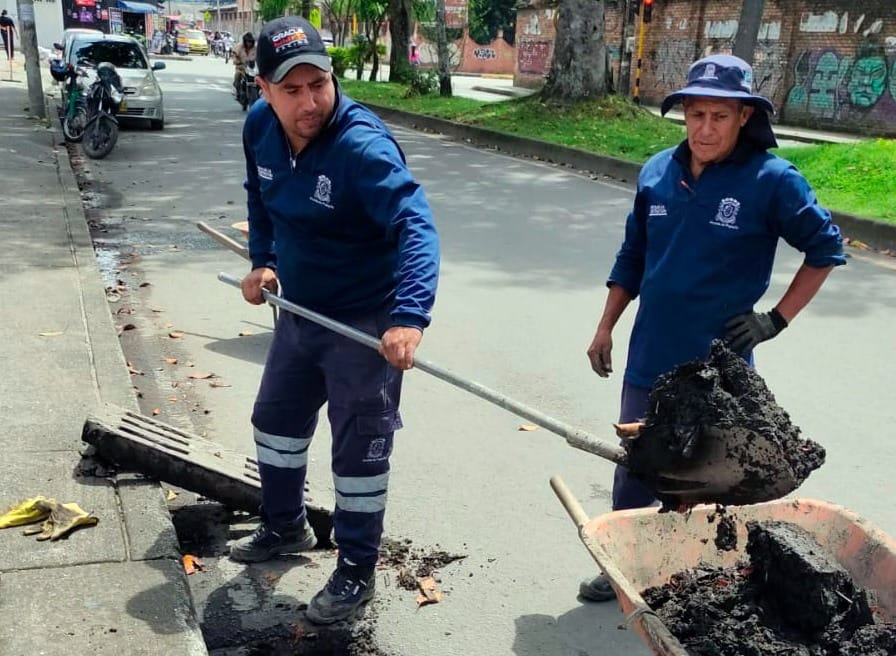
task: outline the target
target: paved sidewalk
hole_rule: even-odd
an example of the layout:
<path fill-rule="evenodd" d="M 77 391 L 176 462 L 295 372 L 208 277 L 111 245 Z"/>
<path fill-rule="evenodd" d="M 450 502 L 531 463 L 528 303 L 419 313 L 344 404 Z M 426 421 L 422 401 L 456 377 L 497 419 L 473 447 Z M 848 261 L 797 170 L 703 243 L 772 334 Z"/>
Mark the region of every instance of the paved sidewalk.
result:
<path fill-rule="evenodd" d="M 93 252 L 79 194 L 56 120 L 52 129 L 26 116 L 27 85 L 0 81 L 0 175 L 5 183 L 0 225 L 4 241 L 0 256 L 0 305 L 5 313 L 0 329 L 0 360 L 4 363 L 0 386 L 0 449 L 0 508 L 39 494 L 76 504 L 100 518 L 97 527 L 83 528 L 56 542 L 38 542 L 15 528 L 0 530 L 0 656 L 64 655 L 129 656 L 172 654 L 187 656 L 207 654 L 180 562 L 177 540 L 160 486 L 132 475 L 97 477 L 79 467 L 83 419 L 103 401 L 138 409 Z"/>

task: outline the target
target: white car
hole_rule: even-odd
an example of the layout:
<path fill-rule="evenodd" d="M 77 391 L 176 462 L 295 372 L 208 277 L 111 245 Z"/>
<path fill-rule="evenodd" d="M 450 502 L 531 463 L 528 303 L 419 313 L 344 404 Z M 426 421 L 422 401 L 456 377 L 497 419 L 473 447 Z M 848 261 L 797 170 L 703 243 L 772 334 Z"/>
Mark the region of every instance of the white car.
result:
<path fill-rule="evenodd" d="M 94 67 L 101 62 L 109 62 L 115 66 L 124 86 L 126 108 L 118 114 L 119 118 L 131 118 L 148 120 L 152 129 L 161 130 L 164 126 L 164 112 L 162 91 L 153 71 L 165 69 L 165 62 L 156 61 L 150 66 L 144 48 L 133 38 L 120 35 L 91 34 L 83 35 L 74 35 L 65 61 L 77 67 L 85 65 Z"/>

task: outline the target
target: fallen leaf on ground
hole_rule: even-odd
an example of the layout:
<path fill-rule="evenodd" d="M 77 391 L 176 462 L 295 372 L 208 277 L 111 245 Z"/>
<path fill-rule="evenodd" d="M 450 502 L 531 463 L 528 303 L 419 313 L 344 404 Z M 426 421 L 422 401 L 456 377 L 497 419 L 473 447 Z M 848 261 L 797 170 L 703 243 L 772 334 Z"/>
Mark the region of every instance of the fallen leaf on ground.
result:
<path fill-rule="evenodd" d="M 171 501 L 177 498 L 178 494 L 169 488 L 166 493 L 166 499 L 167 501 Z"/>
<path fill-rule="evenodd" d="M 151 308 L 151 311 L 155 313 L 161 313 L 165 311 L 163 308 Z"/>
<path fill-rule="evenodd" d="M 430 604 L 442 602 L 442 593 L 438 588 L 435 579 L 431 576 L 416 580 L 420 593 L 416 599 L 419 607 Z"/>
<path fill-rule="evenodd" d="M 204 563 L 201 560 L 194 556 L 186 553 L 182 558 L 184 569 L 187 575 L 191 575 L 198 571 L 202 571 L 205 567 Z"/>
<path fill-rule="evenodd" d="M 141 283 L 140 283 L 139 287 L 143 288 L 151 285 L 153 283 L 147 282 L 143 282 Z"/>
<path fill-rule="evenodd" d="M 140 375 L 140 376 L 144 375 L 144 372 L 130 366 L 129 365 L 128 370 L 131 375 Z"/>
<path fill-rule="evenodd" d="M 64 334 L 63 331 L 45 331 L 47 332 L 43 332 L 39 333 L 39 336 L 46 337 L 51 337 L 60 336 Z"/>
<path fill-rule="evenodd" d="M 169 322 L 164 324 L 164 328 L 169 329 L 167 328 L 171 328 L 175 325 L 174 324 Z"/>
<path fill-rule="evenodd" d="M 870 246 L 864 242 L 857 240 L 853 239 L 849 241 L 849 246 L 861 250 L 870 250 Z"/>
<path fill-rule="evenodd" d="M 523 424 L 519 426 L 518 430 L 521 431 L 532 431 L 537 430 L 538 426 L 531 424 Z"/>
<path fill-rule="evenodd" d="M 217 374 L 205 372 L 194 372 L 189 374 L 188 373 L 188 378 L 193 379 L 204 379 L 215 378 Z"/>
<path fill-rule="evenodd" d="M 178 339 L 184 337 L 184 333 L 180 331 L 173 331 L 168 334 L 169 338 L 174 339 Z"/>
<path fill-rule="evenodd" d="M 168 401 L 170 402 L 174 402 L 178 401 L 178 397 L 173 395 L 168 397 Z"/>
<path fill-rule="evenodd" d="M 177 388 L 179 386 L 179 382 L 177 381 L 173 381 L 171 384 L 171 385 L 173 388 Z"/>
<path fill-rule="evenodd" d="M 132 323 L 128 323 L 128 324 L 123 325 L 121 329 L 124 331 L 134 330 L 138 327 L 136 325 Z"/>
<path fill-rule="evenodd" d="M 214 380 L 210 382 L 210 386 L 214 388 L 218 388 L 231 387 L 231 384 L 221 380 Z"/>
<path fill-rule="evenodd" d="M 176 358 L 165 358 L 165 362 L 168 364 L 174 365 L 178 363 L 178 359 Z"/>
<path fill-rule="evenodd" d="M 152 411 L 152 415 L 155 416 L 157 416 L 162 411 L 158 408 L 154 408 Z"/>
<path fill-rule="evenodd" d="M 245 330 L 238 333 L 238 336 L 250 336 L 254 335 L 254 332 L 249 330 Z"/>

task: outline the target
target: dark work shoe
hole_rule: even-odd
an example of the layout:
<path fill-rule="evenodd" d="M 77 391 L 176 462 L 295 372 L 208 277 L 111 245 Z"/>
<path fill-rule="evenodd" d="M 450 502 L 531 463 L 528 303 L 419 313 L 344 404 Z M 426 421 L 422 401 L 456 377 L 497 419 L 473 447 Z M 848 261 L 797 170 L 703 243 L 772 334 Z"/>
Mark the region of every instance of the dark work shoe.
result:
<path fill-rule="evenodd" d="M 261 562 L 278 555 L 310 550 L 316 546 L 317 539 L 310 525 L 306 522 L 303 527 L 295 530 L 278 532 L 263 523 L 250 535 L 233 542 L 230 549 L 230 559 L 241 562 Z"/>
<path fill-rule="evenodd" d="M 315 624 L 330 624 L 347 618 L 374 596 L 375 588 L 375 572 L 368 573 L 360 568 L 344 565 L 340 565 L 332 574 L 324 588 L 313 597 L 306 612 L 307 618 Z"/>
<path fill-rule="evenodd" d="M 586 601 L 601 602 L 614 600 L 618 597 L 608 578 L 604 573 L 592 579 L 583 581 L 580 585 L 579 592 L 580 597 Z"/>

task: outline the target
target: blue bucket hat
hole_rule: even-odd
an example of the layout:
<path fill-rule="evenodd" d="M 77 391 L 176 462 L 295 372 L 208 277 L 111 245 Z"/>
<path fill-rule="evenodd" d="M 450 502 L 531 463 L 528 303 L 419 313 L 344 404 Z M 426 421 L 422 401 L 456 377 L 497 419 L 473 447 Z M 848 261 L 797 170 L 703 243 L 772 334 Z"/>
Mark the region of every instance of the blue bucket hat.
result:
<path fill-rule="evenodd" d="M 752 92 L 753 75 L 751 66 L 745 61 L 732 55 L 717 54 L 700 59 L 690 66 L 685 87 L 668 95 L 661 104 L 661 112 L 664 116 L 674 105 L 688 97 L 728 98 L 742 101 L 756 108 L 749 120 L 742 130 L 742 136 L 762 149 L 778 147 L 771 125 L 770 116 L 775 113 L 774 106 L 767 98 Z"/>

